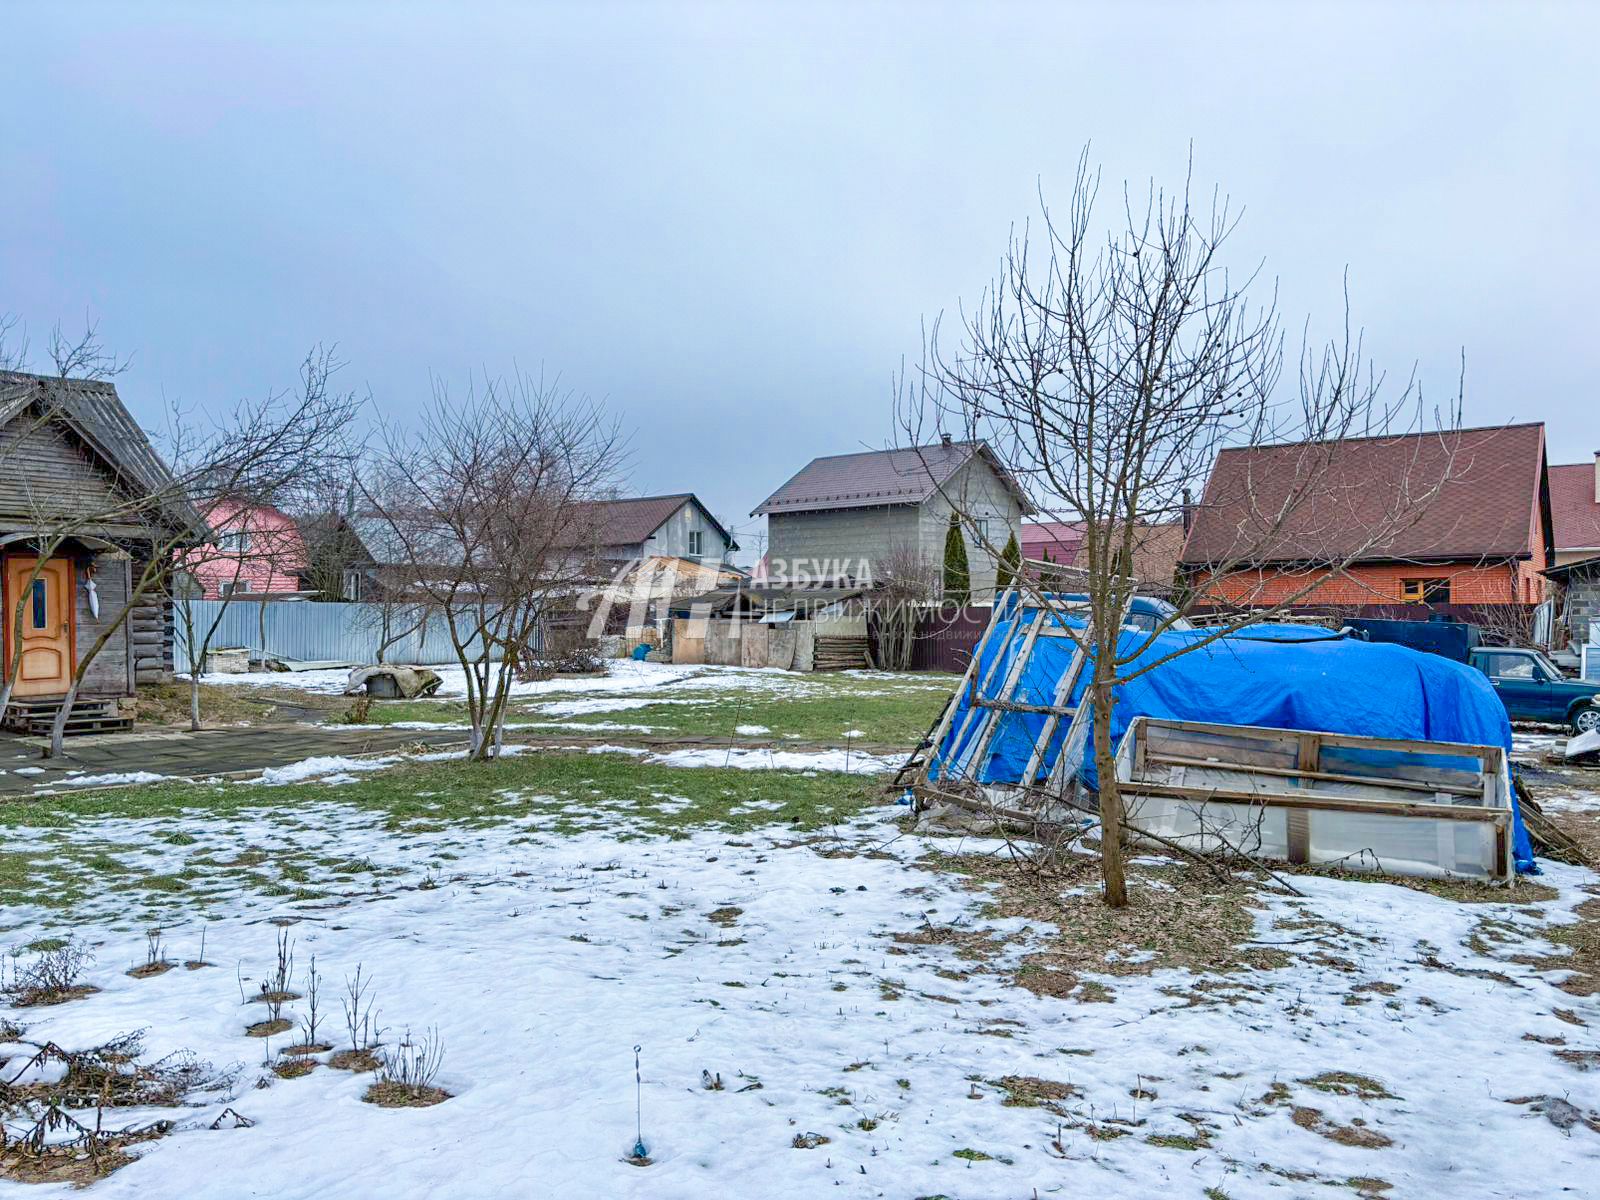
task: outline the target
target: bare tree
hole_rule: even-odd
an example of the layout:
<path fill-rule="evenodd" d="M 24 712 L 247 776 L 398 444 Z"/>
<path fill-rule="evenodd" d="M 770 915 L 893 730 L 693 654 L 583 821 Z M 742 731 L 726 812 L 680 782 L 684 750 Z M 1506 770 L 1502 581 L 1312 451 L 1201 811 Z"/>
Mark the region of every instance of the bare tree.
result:
<path fill-rule="evenodd" d="M 940 566 L 913 544 L 901 541 L 873 563 L 873 589 L 869 596 L 869 617 L 877 630 L 878 668 L 893 671 L 907 670 L 911 662 L 918 625 L 940 593 L 942 580 Z"/>
<path fill-rule="evenodd" d="M 67 336 L 59 322 L 52 328 L 48 348 L 56 376 L 63 378 L 102 380 L 110 379 L 123 373 L 131 362 L 131 357 L 119 357 L 105 348 L 99 336 L 97 324 L 86 314 L 83 332 L 75 340 Z"/>
<path fill-rule="evenodd" d="M 19 329 L 20 319 L 13 313 L 0 313 L 0 370 L 20 371 L 25 369 L 29 358 L 29 345 L 25 329 Z"/>
<path fill-rule="evenodd" d="M 1014 233 L 997 280 L 962 321 L 953 346 L 934 323 L 920 370 L 898 386 L 899 425 L 913 446 L 929 426 L 986 442 L 1047 516 L 1081 523 L 1083 541 L 1072 568 L 1087 596 L 1087 617 L 1039 587 L 1039 570 L 1024 571 L 1018 586 L 1032 602 L 1056 613 L 1088 658 L 1104 899 L 1114 907 L 1128 903 L 1122 851 L 1125 820 L 1110 734 L 1120 684 L 1251 623 L 1269 619 L 1412 524 L 1452 473 L 1448 432 L 1459 425 L 1459 392 L 1447 412 L 1428 414 L 1415 379 L 1394 390 L 1364 360 L 1360 337 L 1349 330 L 1322 350 L 1303 343 L 1296 378 L 1283 386 L 1284 345 L 1274 296 L 1258 304 L 1249 294 L 1257 276 L 1231 277 L 1222 254 L 1238 219 L 1221 197 L 1196 208 L 1188 182 L 1177 192 L 1124 190 L 1117 218 L 1102 235 L 1094 217 L 1100 182 L 1084 154 L 1064 222 L 1044 207 L 1042 228 Z M 1142 529 L 1181 518 L 1223 448 L 1271 443 L 1295 447 L 1271 459 L 1271 477 L 1247 477 L 1235 495 L 1207 495 L 1202 503 L 1242 507 L 1238 536 L 1195 585 L 1176 594 L 1177 611 L 1150 632 L 1133 632 L 1125 624 L 1138 584 L 1132 568 Z M 1154 639 L 1235 572 L 1256 570 L 1292 542 L 1299 573 L 1250 613 L 1216 623 L 1206 637 L 1156 644 Z M 1441 429 L 1438 445 L 1385 485 L 1375 513 L 1371 482 L 1345 476 L 1340 453 L 1352 439 L 1431 429 Z M 982 542 L 977 523 L 962 513 L 971 537 Z M 1353 533 L 1358 491 L 1367 494 Z"/>
<path fill-rule="evenodd" d="M 390 430 L 368 498 L 399 545 L 409 577 L 394 588 L 438 613 L 465 677 L 471 731 L 470 756 L 477 761 L 499 754 L 510 689 L 518 669 L 536 654 L 543 623 L 552 610 L 594 583 L 597 506 L 589 502 L 611 493 L 622 465 L 624 446 L 617 428 L 598 406 L 554 384 L 520 375 L 486 381 L 459 403 L 438 380 L 432 405 L 415 431 Z"/>

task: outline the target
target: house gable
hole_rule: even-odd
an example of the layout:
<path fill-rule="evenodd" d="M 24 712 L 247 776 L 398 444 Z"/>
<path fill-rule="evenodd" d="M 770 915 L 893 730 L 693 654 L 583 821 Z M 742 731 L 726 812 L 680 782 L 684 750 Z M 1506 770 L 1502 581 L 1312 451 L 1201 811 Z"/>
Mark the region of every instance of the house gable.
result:
<path fill-rule="evenodd" d="M 172 475 L 123 406 L 112 385 L 103 381 L 45 377 L 16 372 L 0 372 L 0 459 L 8 468 L 0 473 L 0 520 L 14 527 L 55 523 L 100 515 L 113 505 L 126 508 L 105 525 L 108 534 L 131 536 L 146 532 L 153 526 L 191 534 L 197 542 L 210 531 L 186 497 L 175 493 Z"/>
<path fill-rule="evenodd" d="M 64 521 L 103 517 L 115 505 L 133 506 L 134 500 L 104 463 L 63 421 L 53 415 L 39 420 L 29 408 L 28 414 L 19 414 L 0 428 L 0 523 L 6 527 L 47 529 Z M 133 529 L 142 524 L 138 513 L 130 512 L 116 523 Z"/>

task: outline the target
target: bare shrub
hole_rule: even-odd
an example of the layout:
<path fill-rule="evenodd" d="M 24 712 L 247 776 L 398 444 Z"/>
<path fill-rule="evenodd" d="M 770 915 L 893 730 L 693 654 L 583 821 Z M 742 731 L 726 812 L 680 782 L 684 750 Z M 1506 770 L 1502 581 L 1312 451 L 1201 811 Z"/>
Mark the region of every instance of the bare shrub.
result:
<path fill-rule="evenodd" d="M 377 1015 L 370 976 L 363 977 L 363 967 L 359 963 L 354 975 L 346 977 L 345 992 L 341 1004 L 349 1037 L 351 1052 L 370 1051 L 380 1039 L 382 1031 L 377 1022 Z"/>
<path fill-rule="evenodd" d="M 131 1161 L 126 1147 L 164 1135 L 175 1126 L 169 1119 L 107 1130 L 103 1114 L 109 1108 L 175 1107 L 195 1093 L 224 1091 L 232 1088 L 237 1071 L 220 1072 L 187 1052 L 167 1056 L 150 1064 L 137 1061 L 143 1050 L 142 1033 L 135 1031 L 82 1051 L 70 1051 L 53 1042 L 25 1043 L 34 1053 L 6 1061 L 6 1077 L 0 1080 L 0 1176 L 22 1181 L 87 1183 Z M 92 1122 L 73 1113 L 93 1109 Z"/>
<path fill-rule="evenodd" d="M 152 927 L 146 931 L 146 955 L 143 963 L 129 970 L 128 974 L 137 978 L 142 978 L 160 974 L 172 968 L 174 964 L 165 957 L 166 948 L 160 927 Z"/>
<path fill-rule="evenodd" d="M 450 1096 L 434 1083 L 443 1060 L 443 1045 L 436 1028 L 431 1028 L 419 1037 L 413 1037 L 409 1027 L 398 1044 L 380 1052 L 379 1078 L 368 1090 L 363 1099 L 380 1106 L 399 1107 L 425 1106 L 438 1103 Z"/>
<path fill-rule="evenodd" d="M 93 993 L 99 989 L 81 983 L 82 973 L 93 963 L 93 954 L 74 936 L 57 945 L 38 951 L 34 960 L 27 965 L 17 967 L 12 981 L 5 993 L 12 1003 L 20 1007 L 57 1004 Z"/>
<path fill-rule="evenodd" d="M 315 955 L 310 960 L 304 983 L 307 1014 L 301 1021 L 303 1040 L 301 1047 L 293 1048 L 306 1052 L 315 1052 L 315 1049 L 326 1049 L 326 1045 L 319 1041 L 319 1028 L 323 1019 L 320 997 L 321 975 L 317 969 Z"/>
<path fill-rule="evenodd" d="M 299 994 L 293 991 L 291 987 L 294 962 L 294 944 L 286 928 L 279 928 L 276 938 L 276 964 L 272 975 L 262 982 L 256 998 L 267 1006 L 270 1022 L 275 1024 L 283 1021 L 282 1010 L 285 1002 L 299 998 Z"/>

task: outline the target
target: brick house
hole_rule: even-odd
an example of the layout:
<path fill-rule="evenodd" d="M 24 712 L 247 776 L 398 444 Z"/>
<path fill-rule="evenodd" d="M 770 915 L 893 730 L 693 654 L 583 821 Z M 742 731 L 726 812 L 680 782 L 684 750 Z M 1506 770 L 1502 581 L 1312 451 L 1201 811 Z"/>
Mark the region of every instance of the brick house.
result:
<path fill-rule="evenodd" d="M 1289 602 L 1307 608 L 1419 605 L 1527 606 L 1546 597 L 1545 569 L 1554 559 L 1554 536 L 1543 424 L 1532 423 L 1440 433 L 1352 439 L 1342 444 L 1312 497 L 1292 505 L 1289 517 L 1274 529 L 1269 515 L 1287 504 L 1304 451 L 1299 445 L 1267 445 L 1225 449 L 1219 455 L 1193 517 L 1180 562 L 1183 573 L 1206 601 L 1247 606 Z M 1399 489 L 1430 490 L 1441 477 L 1446 479 L 1423 508 L 1378 542 L 1368 545 L 1402 496 Z M 1342 571 L 1326 565 L 1348 560 Z"/>
<path fill-rule="evenodd" d="M 1561 612 L 1565 635 L 1574 643 L 1584 643 L 1600 617 L 1600 452 L 1593 462 L 1553 466 L 1549 468 L 1554 538 L 1554 564 L 1545 574 L 1559 586 L 1562 594 Z"/>

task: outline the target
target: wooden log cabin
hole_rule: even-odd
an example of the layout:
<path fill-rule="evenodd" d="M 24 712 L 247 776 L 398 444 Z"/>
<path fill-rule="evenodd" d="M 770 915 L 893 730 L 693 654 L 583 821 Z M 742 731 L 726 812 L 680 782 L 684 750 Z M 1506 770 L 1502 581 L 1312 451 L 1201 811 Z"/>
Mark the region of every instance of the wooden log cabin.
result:
<path fill-rule="evenodd" d="M 45 732 L 56 715 L 80 663 L 111 624 L 111 636 L 87 668 L 68 725 L 68 732 L 96 732 L 128 727 L 132 722 L 118 712 L 118 701 L 133 696 L 136 686 L 171 676 L 174 622 L 164 588 L 130 610 L 126 603 L 153 553 L 165 553 L 175 540 L 192 545 L 208 536 L 205 522 L 178 489 L 171 474 L 108 382 L 0 372 L 0 589 L 5 667 L 13 663 L 18 608 L 22 610 L 20 664 L 4 723 L 15 731 Z"/>

